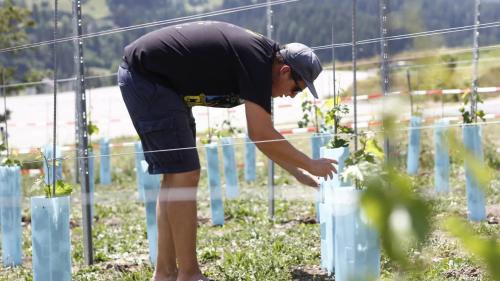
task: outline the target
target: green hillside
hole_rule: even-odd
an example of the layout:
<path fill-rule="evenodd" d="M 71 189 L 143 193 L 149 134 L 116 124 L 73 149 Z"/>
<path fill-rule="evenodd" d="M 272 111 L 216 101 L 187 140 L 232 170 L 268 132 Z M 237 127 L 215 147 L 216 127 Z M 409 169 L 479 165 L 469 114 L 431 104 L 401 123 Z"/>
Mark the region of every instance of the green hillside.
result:
<path fill-rule="evenodd" d="M 261 3 L 266 0 L 83 0 L 84 34 L 168 19 L 176 19 L 191 15 Z M 349 43 L 351 39 L 351 22 L 352 0 L 301 0 L 295 2 L 273 6 L 273 38 L 281 43 L 294 42 L 301 42 L 313 47 L 332 44 L 332 26 L 335 34 L 335 43 Z M 474 0 L 457 1 L 453 0 L 426 0 L 414 1 L 392 0 L 389 7 L 389 36 L 472 25 Z M 90 75 L 114 71 L 119 63 L 123 47 L 145 33 L 163 26 L 159 25 L 149 28 L 145 28 L 115 33 L 84 40 L 86 69 Z M 465 31 L 391 41 L 389 45 L 389 54 L 391 58 L 407 53 L 424 52 L 440 49 L 471 47 L 472 31 Z M 32 43 L 51 39 L 53 31 L 53 1 L 16 0 L 17 3 L 30 7 L 36 26 L 27 31 Z M 378 38 L 380 34 L 378 1 L 368 0 L 358 0 L 357 33 L 358 40 Z M 17 80 L 22 80 L 26 71 L 33 69 L 45 70 L 51 68 L 52 59 L 44 48 L 36 48 L 26 51 L 16 59 L 6 59 L 0 58 L 0 62 L 17 69 Z M 227 21 L 266 34 L 266 8 L 260 8 L 217 16 L 205 17 L 199 19 Z M 61 72 L 64 78 L 73 76 L 73 51 L 71 43 L 61 45 L 58 52 Z M 71 1 L 60 2 L 60 37 L 71 36 L 73 32 L 71 16 Z M 500 2 L 496 1 L 482 2 L 481 21 L 485 23 L 497 21 L 500 13 Z M 497 44 L 500 40 L 500 30 L 496 28 L 485 28 L 480 31 L 480 44 L 484 46 Z M 358 46 L 358 59 L 376 59 L 379 54 L 379 42 Z M 351 48 L 346 46 L 336 49 L 336 59 L 340 61 L 351 61 Z M 317 50 L 318 55 L 323 62 L 331 63 L 331 49 Z"/>
<path fill-rule="evenodd" d="M 94 19 L 99 20 L 111 15 L 106 1 L 102 0 L 82 0 L 83 4 L 82 9 L 84 16 L 90 16 Z M 32 10 L 33 5 L 36 4 L 42 7 L 46 7 L 48 9 L 53 9 L 54 2 L 44 0 L 40 1 L 34 0 L 18 0 L 13 2 L 22 5 Z M 58 9 L 63 12 L 72 13 L 72 1 L 68 0 L 69 1 L 58 1 Z"/>

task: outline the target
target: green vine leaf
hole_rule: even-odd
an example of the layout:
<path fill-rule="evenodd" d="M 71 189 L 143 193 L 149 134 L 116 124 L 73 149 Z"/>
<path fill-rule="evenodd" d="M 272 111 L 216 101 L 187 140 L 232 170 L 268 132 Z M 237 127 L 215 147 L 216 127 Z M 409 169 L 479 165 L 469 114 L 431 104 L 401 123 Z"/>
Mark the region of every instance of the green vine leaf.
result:
<path fill-rule="evenodd" d="M 19 160 L 12 158 L 12 155 L 9 155 L 6 152 L 7 152 L 7 148 L 5 144 L 1 142 L 0 147 L 0 165 L 2 166 L 6 166 L 10 167 L 15 166 L 22 166 L 21 162 Z M 6 154 L 9 156 L 8 157 L 6 156 L 2 158 L 1 156 L 5 156 L 3 155 Z"/>
<path fill-rule="evenodd" d="M 457 110 L 461 113 L 462 117 L 462 122 L 465 124 L 470 124 L 476 122 L 477 118 L 481 119 L 483 122 L 486 121 L 484 117 L 485 117 L 485 112 L 482 110 L 478 110 L 475 114 L 471 113 L 467 108 L 466 110 L 466 105 L 468 105 L 471 98 L 472 92 L 470 89 L 466 89 L 468 90 L 465 90 L 461 97 L 462 97 L 462 106 Z M 475 93 L 473 97 L 475 100 L 476 104 L 481 103 L 483 103 L 483 101 L 479 94 Z"/>
<path fill-rule="evenodd" d="M 66 196 L 71 194 L 73 190 L 73 186 L 70 184 L 61 180 L 57 180 L 56 183 L 55 197 L 57 197 Z M 45 196 L 48 198 L 52 198 L 52 186 L 50 185 L 45 184 L 44 188 Z"/>
<path fill-rule="evenodd" d="M 99 129 L 98 126 L 91 121 L 88 124 L 87 128 L 88 130 L 88 134 L 91 136 L 99 133 Z"/>

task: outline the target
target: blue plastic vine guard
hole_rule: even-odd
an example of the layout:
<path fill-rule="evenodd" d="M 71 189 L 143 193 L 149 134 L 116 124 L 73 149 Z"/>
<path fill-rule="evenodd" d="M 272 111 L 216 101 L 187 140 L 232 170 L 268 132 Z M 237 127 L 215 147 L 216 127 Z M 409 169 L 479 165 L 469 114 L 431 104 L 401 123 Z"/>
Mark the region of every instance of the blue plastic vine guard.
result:
<path fill-rule="evenodd" d="M 22 200 L 20 167 L 16 166 L 12 167 L 0 166 L 0 214 L 1 220 L 2 256 L 3 266 L 16 266 L 22 264 L 22 238 L 21 215 L 21 204 Z"/>
<path fill-rule="evenodd" d="M 226 195 L 228 199 L 234 199 L 239 196 L 238 177 L 234 146 L 233 139 L 229 137 L 221 138 L 222 150 L 223 158 L 224 172 L 226 187 Z"/>
<path fill-rule="evenodd" d="M 421 130 L 420 128 L 422 120 L 420 116 L 412 116 L 410 120 L 410 128 L 408 134 L 408 140 L 409 138 L 408 144 L 407 167 L 407 173 L 410 175 L 417 175 L 419 167 L 420 149 L 420 140 Z"/>
<path fill-rule="evenodd" d="M 47 167 L 47 163 L 43 160 L 44 178 L 46 184 L 52 184 L 53 179 L 52 174 L 53 176 L 53 170 L 52 166 L 53 162 L 51 159 L 54 158 L 53 150 L 53 146 L 51 145 L 46 145 L 43 152 L 49 163 L 49 167 Z M 62 179 L 63 178 L 62 173 L 63 169 L 62 168 L 62 161 L 58 160 L 56 160 L 56 180 Z M 58 159 L 62 156 L 61 154 L 61 150 L 59 146 L 56 146 L 56 149 L 55 158 Z M 50 178 L 50 183 L 49 181 Z"/>
<path fill-rule="evenodd" d="M 213 225 L 224 225 L 224 210 L 222 198 L 220 173 L 219 171 L 218 148 L 217 143 L 213 142 L 212 143 L 205 145 L 206 156 L 208 176 L 209 185 L 210 201 L 212 221 Z"/>
<path fill-rule="evenodd" d="M 334 189 L 334 199 L 335 235 L 335 281 L 355 281 L 378 280 L 380 276 L 380 246 L 378 234 L 369 224 L 366 217 L 361 210 L 359 201 L 362 191 L 357 190 L 353 187 L 342 187 Z"/>
<path fill-rule="evenodd" d="M 255 181 L 256 179 L 256 153 L 255 144 L 249 139 L 251 138 L 246 137 L 245 142 L 245 170 L 244 168 L 245 181 L 250 182 Z"/>
<path fill-rule="evenodd" d="M 144 201 L 144 193 L 142 181 L 143 174 L 141 167 L 141 161 L 145 159 L 141 142 L 139 140 L 137 143 L 136 141 L 134 145 L 135 149 L 135 157 L 136 177 L 136 181 L 138 192 L 138 199 L 142 201 L 143 199 Z"/>
<path fill-rule="evenodd" d="M 110 185 L 112 181 L 111 172 L 111 159 L 109 155 L 111 154 L 110 151 L 110 146 L 109 139 L 107 138 L 102 138 L 100 142 L 100 184 L 103 185 Z"/>
<path fill-rule="evenodd" d="M 349 154 L 349 147 L 331 148 L 321 147 L 320 152 L 320 158 L 328 158 L 337 160 L 337 174 L 334 174 L 333 178 L 321 181 L 320 189 L 317 201 L 317 213 L 319 217 L 320 224 L 321 250 L 321 264 L 330 274 L 334 272 L 335 257 L 334 256 L 334 237 L 335 223 L 333 213 L 333 190 L 341 187 L 343 184 L 338 175 L 343 172 L 345 161 Z"/>
<path fill-rule="evenodd" d="M 331 134 L 327 133 L 316 133 L 311 136 L 311 148 L 312 156 L 310 156 L 314 159 L 319 159 L 320 157 L 320 150 L 322 146 L 324 146 L 328 143 L 331 138 Z"/>
<path fill-rule="evenodd" d="M 449 192 L 449 176 L 450 170 L 449 149 L 447 143 L 447 136 L 449 121 L 447 120 L 440 120 L 435 123 L 434 136 L 435 151 L 434 152 L 434 164 L 435 162 L 434 173 L 435 177 L 434 179 L 436 192 L 441 193 L 445 193 Z"/>
<path fill-rule="evenodd" d="M 147 235 L 149 246 L 150 260 L 153 265 L 156 265 L 157 249 L 157 231 L 156 208 L 156 204 L 161 184 L 161 175 L 158 174 L 152 175 L 148 173 L 148 165 L 146 161 L 142 159 L 141 164 L 141 169 L 143 173 L 144 200 L 146 212 Z"/>
<path fill-rule="evenodd" d="M 468 211 L 468 218 L 473 221 L 480 221 L 486 219 L 485 200 L 485 195 L 483 190 L 478 181 L 476 176 L 473 171 L 471 160 L 466 158 L 465 164 L 466 180 L 466 187 Z M 476 158 L 478 166 L 484 164 L 483 156 L 481 127 L 477 125 L 465 125 L 463 128 L 463 139 L 465 148 Z"/>
<path fill-rule="evenodd" d="M 67 281 L 71 280 L 71 265 L 70 222 L 70 196 L 52 198 L 40 197 L 31 197 L 31 204 L 32 226 L 33 276 L 35 281 Z"/>

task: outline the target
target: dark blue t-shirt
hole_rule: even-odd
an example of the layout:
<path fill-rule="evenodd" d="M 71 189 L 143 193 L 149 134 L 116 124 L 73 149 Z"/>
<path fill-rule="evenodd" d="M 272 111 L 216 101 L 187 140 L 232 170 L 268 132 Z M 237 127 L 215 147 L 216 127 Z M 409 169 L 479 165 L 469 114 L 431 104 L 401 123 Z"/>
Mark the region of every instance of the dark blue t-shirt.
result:
<path fill-rule="evenodd" d="M 242 99 L 251 101 L 259 105 L 269 112 L 272 89 L 271 69 L 275 54 L 279 49 L 279 45 L 273 41 L 257 33 L 229 23 L 210 21 L 202 21 L 170 26 L 149 33 L 136 40 L 125 48 L 124 57 L 129 66 L 144 75 L 175 90 L 179 95 L 237 95 Z"/>

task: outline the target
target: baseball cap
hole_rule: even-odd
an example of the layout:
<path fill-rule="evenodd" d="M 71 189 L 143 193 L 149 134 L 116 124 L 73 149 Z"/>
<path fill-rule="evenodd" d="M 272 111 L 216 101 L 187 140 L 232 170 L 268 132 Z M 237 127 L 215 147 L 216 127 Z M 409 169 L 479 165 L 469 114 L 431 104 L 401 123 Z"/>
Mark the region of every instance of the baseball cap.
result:
<path fill-rule="evenodd" d="M 289 65 L 304 81 L 314 97 L 318 99 L 318 96 L 315 88 L 313 82 L 318 76 L 322 72 L 322 67 L 319 58 L 315 54 L 312 49 L 303 44 L 299 43 L 289 43 L 284 46 L 284 48 L 279 51 L 284 60 L 285 64 Z"/>

